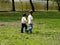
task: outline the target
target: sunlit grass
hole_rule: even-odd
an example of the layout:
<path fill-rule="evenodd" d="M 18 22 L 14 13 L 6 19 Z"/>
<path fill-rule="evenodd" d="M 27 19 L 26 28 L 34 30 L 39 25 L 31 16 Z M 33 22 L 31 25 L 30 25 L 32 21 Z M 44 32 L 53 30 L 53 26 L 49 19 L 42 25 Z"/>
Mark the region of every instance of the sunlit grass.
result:
<path fill-rule="evenodd" d="M 32 34 L 28 34 L 24 32 L 25 33 L 20 33 L 21 24 L 21 20 L 22 14 L 23 13 L 25 12 L 2 12 L 0 14 L 0 45 L 59 45 L 60 44 L 59 41 L 60 43 L 59 37 L 60 39 L 60 12 L 34 12 L 33 15 L 34 18 L 33 23 L 34 27 L 33 28 L 33 33 Z M 27 15 L 28 15 L 28 14 L 26 11 Z"/>

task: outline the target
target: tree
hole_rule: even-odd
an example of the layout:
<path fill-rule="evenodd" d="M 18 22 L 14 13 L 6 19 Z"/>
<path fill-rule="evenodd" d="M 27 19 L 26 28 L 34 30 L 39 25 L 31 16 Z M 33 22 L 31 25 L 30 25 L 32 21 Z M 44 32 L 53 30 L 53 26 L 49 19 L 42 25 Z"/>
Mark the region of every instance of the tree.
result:
<path fill-rule="evenodd" d="M 60 10 L 60 0 L 57 0 L 58 8 L 59 12 Z"/>
<path fill-rule="evenodd" d="M 53 1 L 57 2 L 58 6 L 58 11 L 60 11 L 60 0 L 55 0 Z"/>
<path fill-rule="evenodd" d="M 12 11 L 15 11 L 15 7 L 14 0 L 12 0 Z"/>
<path fill-rule="evenodd" d="M 33 6 L 32 0 L 30 0 L 31 7 L 33 12 L 35 11 L 34 4 Z"/>
<path fill-rule="evenodd" d="M 10 1 L 8 0 L 0 0 L 1 3 L 10 3 Z"/>
<path fill-rule="evenodd" d="M 50 0 L 47 0 L 47 12 L 48 10 L 48 3 L 49 5 L 48 1 Z"/>

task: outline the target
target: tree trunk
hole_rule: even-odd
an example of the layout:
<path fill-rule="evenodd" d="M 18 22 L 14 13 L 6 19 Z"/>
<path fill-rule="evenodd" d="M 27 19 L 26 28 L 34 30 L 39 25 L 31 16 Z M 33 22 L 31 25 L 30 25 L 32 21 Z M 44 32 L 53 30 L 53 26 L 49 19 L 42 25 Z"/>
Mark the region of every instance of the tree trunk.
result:
<path fill-rule="evenodd" d="M 58 11 L 60 11 L 60 3 L 58 1 Z"/>
<path fill-rule="evenodd" d="M 47 12 L 48 10 L 48 3 L 49 5 L 48 1 L 50 0 L 47 0 Z"/>
<path fill-rule="evenodd" d="M 31 7 L 33 12 L 35 11 L 34 4 L 33 6 L 32 0 L 30 0 Z"/>
<path fill-rule="evenodd" d="M 15 7 L 14 0 L 12 0 L 12 11 L 15 11 Z"/>

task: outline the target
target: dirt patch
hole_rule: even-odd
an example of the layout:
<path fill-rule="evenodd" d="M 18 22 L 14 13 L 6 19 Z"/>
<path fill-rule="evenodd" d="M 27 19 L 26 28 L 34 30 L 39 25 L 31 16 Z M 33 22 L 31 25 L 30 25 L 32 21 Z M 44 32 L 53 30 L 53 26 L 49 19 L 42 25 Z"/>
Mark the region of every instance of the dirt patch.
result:
<path fill-rule="evenodd" d="M 19 26 L 20 24 L 20 22 L 0 22 L 0 27 L 3 26 Z"/>
<path fill-rule="evenodd" d="M 0 22 L 0 26 L 5 26 L 5 24 L 1 24 Z"/>

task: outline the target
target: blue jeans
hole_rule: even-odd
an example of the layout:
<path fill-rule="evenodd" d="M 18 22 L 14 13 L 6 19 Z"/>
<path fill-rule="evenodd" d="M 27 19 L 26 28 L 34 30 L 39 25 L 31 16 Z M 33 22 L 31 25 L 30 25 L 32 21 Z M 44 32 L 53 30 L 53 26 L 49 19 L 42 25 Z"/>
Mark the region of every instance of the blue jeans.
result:
<path fill-rule="evenodd" d="M 28 31 L 28 33 L 32 33 L 33 24 L 29 24 Z"/>

